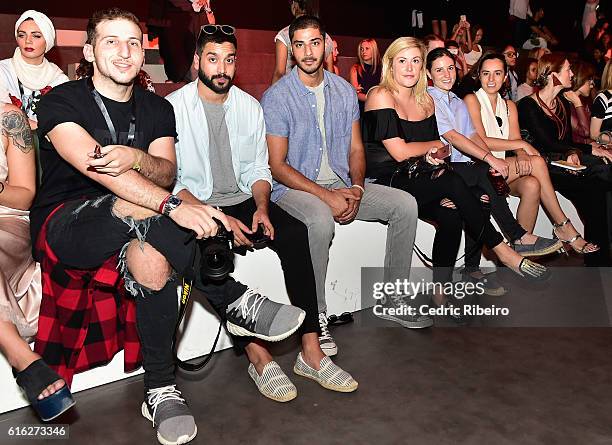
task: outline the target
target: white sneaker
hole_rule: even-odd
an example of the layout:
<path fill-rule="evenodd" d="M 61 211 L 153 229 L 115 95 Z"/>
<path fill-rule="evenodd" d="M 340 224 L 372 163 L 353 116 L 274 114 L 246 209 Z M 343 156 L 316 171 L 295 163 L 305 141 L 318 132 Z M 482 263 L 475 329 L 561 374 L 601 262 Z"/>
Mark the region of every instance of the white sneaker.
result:
<path fill-rule="evenodd" d="M 328 356 L 333 356 L 337 354 L 338 350 L 337 345 L 334 340 L 329 331 L 328 324 L 328 320 L 326 312 L 319 312 L 319 322 L 321 333 L 319 337 L 319 341 L 320 347 L 324 354 Z"/>

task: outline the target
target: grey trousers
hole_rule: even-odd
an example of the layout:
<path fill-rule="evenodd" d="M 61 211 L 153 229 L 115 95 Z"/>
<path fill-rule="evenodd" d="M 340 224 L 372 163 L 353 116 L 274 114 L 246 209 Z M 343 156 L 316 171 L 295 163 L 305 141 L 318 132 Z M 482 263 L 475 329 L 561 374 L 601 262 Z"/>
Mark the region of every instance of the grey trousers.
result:
<path fill-rule="evenodd" d="M 412 253 L 415 238 L 418 213 L 418 206 L 413 196 L 404 191 L 376 184 L 367 184 L 355 219 L 366 221 L 381 221 L 388 224 L 384 265 L 385 269 L 385 280 L 389 281 L 398 278 L 407 278 L 410 272 Z M 309 243 L 315 277 L 319 312 L 326 312 L 325 286 L 330 244 L 334 235 L 335 225 L 332 213 L 328 205 L 317 197 L 307 192 L 290 190 L 276 203 L 285 211 L 305 224 L 308 229 Z M 326 187 L 331 189 L 346 187 L 342 182 L 337 182 Z"/>

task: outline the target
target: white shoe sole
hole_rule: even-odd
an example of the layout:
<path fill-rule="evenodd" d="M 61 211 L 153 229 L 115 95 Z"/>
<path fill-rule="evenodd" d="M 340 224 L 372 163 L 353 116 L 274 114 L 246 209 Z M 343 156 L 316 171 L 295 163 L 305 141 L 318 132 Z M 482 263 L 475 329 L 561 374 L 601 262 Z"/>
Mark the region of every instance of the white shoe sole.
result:
<path fill-rule="evenodd" d="M 326 356 L 331 357 L 337 355 L 338 351 L 338 349 L 337 347 L 331 348 L 325 348 L 321 346 L 321 349 L 322 351 Z"/>
<path fill-rule="evenodd" d="M 389 315 L 379 314 L 381 315 L 376 314 L 377 317 L 386 320 L 391 321 L 397 323 L 406 328 L 411 329 L 421 329 L 430 327 L 434 325 L 434 320 L 431 318 L 426 319 L 419 322 L 409 322 Z"/>
<path fill-rule="evenodd" d="M 346 393 L 354 392 L 358 387 L 358 382 L 355 381 L 355 384 L 350 386 L 342 386 L 331 384 L 319 379 L 313 375 L 305 373 L 300 370 L 294 366 L 294 373 L 301 376 L 312 380 L 316 382 L 321 386 L 329 390 Z"/>
<path fill-rule="evenodd" d="M 172 441 L 168 440 L 161 436 L 159 432 L 157 434 L 157 438 L 160 443 L 164 445 L 176 445 L 185 444 L 193 440 L 197 434 L 197 425 L 196 425 L 193 433 L 191 436 L 185 435 L 179 437 L 176 441 Z M 143 416 L 149 421 L 153 422 L 153 420 L 149 413 L 146 403 L 144 401 L 141 407 L 141 412 Z"/>
<path fill-rule="evenodd" d="M 306 312 L 302 311 L 298 318 L 298 324 L 293 328 L 289 331 L 275 336 L 268 336 L 250 331 L 240 326 L 234 324 L 229 321 L 226 322 L 227 330 L 232 334 L 238 336 L 252 336 L 266 341 L 273 342 L 277 342 L 285 339 L 290 336 L 297 331 L 302 324 L 305 317 L 305 313 Z"/>

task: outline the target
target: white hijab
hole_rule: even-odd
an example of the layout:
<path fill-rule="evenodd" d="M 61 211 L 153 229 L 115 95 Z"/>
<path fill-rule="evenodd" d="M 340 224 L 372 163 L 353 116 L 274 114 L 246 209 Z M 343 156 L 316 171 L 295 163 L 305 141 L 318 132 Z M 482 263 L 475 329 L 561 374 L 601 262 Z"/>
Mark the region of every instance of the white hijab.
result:
<path fill-rule="evenodd" d="M 506 101 L 501 96 L 498 92 L 497 97 L 495 113 L 493 111 L 491 103 L 485 91 L 481 87 L 475 94 L 480 104 L 480 111 L 482 123 L 487 137 L 490 137 L 509 140 L 509 113 Z M 505 156 L 505 151 L 492 151 L 493 155 L 504 160 Z M 501 119 L 502 125 L 499 125 L 496 116 Z"/>
<path fill-rule="evenodd" d="M 63 72 L 54 64 L 43 58 L 43 62 L 39 65 L 33 65 L 26 63 L 18 47 L 15 52 L 12 58 L 12 64 L 15 70 L 18 80 L 27 88 L 33 91 L 37 91 L 49 86 L 60 76 L 65 76 Z M 15 25 L 15 37 L 17 37 L 17 32 L 20 25 L 25 21 L 29 19 L 33 20 L 39 28 L 45 39 L 46 45 L 45 53 L 49 51 L 54 45 L 55 41 L 55 30 L 51 21 L 46 15 L 34 10 L 27 10 L 20 16 Z"/>

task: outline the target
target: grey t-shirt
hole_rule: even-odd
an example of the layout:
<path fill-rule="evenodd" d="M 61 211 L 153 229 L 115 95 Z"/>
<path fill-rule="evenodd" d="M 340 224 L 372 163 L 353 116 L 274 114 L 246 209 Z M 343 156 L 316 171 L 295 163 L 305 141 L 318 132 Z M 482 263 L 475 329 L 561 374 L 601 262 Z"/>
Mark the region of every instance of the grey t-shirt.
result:
<path fill-rule="evenodd" d="M 237 184 L 233 167 L 230 142 L 228 129 L 225 120 L 225 112 L 223 104 L 214 104 L 202 101 L 207 121 L 209 136 L 209 158 L 211 170 L 213 178 L 213 189 L 211 197 L 206 202 L 206 204 L 220 206 L 229 206 L 238 204 L 250 198 L 250 195 L 246 194 L 240 190 Z"/>
<path fill-rule="evenodd" d="M 318 176 L 316 182 L 321 185 L 328 185 L 339 181 L 340 179 L 330 166 L 326 142 L 326 132 L 324 118 L 325 105 L 324 82 L 321 82 L 317 87 L 307 87 L 310 91 L 314 93 L 317 101 L 317 114 L 318 126 L 321 132 L 322 140 L 322 158 Z"/>

